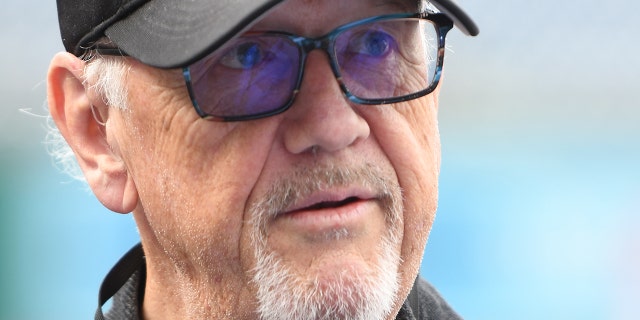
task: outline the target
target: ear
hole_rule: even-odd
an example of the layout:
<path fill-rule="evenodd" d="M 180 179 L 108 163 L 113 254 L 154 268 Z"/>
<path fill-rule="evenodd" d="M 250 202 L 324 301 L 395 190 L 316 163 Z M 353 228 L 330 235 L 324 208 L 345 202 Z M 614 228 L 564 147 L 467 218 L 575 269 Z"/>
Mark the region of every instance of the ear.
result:
<path fill-rule="evenodd" d="M 131 212 L 137 206 L 138 192 L 122 158 L 112 150 L 119 149 L 110 147 L 107 137 L 107 127 L 97 122 L 92 111 L 92 105 L 104 110 L 108 108 L 100 97 L 90 100 L 96 94 L 89 94 L 90 86 L 83 83 L 85 62 L 71 54 L 65 52 L 55 55 L 50 65 L 47 80 L 47 93 L 50 112 L 60 132 L 72 149 L 88 183 L 93 192 L 102 204 L 110 210 L 121 213 Z M 102 121 L 107 122 L 108 112 L 100 112 Z"/>

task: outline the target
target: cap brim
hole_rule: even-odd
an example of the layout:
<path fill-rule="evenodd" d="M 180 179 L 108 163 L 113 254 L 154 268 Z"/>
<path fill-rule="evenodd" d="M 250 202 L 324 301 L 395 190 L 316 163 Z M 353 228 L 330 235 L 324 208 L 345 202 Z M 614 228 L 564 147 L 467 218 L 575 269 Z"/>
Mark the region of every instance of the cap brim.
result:
<path fill-rule="evenodd" d="M 248 27 L 261 16 L 283 0 L 179 0 L 152 0 L 126 18 L 115 23 L 104 32 L 122 51 L 146 64 L 163 68 L 173 68 L 187 65 L 196 61 L 224 43 Z"/>
<path fill-rule="evenodd" d="M 284 0 L 180 0 L 152 0 L 126 18 L 115 23 L 105 30 L 105 34 L 124 52 L 146 64 L 162 68 L 172 68 L 186 66 L 202 58 L 235 36 L 248 28 L 263 15 Z M 459 28 L 468 35 L 476 35 L 478 30 L 474 23 L 459 7 L 449 0 L 432 1 L 437 8 L 451 17 Z"/>

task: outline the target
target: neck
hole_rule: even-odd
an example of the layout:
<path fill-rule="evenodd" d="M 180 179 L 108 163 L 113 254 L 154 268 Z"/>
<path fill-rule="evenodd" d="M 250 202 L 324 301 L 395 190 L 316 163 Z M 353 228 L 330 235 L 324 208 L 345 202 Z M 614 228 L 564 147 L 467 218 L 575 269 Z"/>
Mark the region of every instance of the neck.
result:
<path fill-rule="evenodd" d="M 186 276 L 178 272 L 172 272 L 171 276 L 167 278 L 167 273 L 161 273 L 149 263 L 147 269 L 147 279 L 142 310 L 143 320 L 168 319 L 251 319 L 255 318 L 253 303 L 246 303 L 254 299 L 245 286 L 238 286 L 232 281 L 226 281 L 222 278 L 216 282 L 209 279 L 200 279 Z"/>

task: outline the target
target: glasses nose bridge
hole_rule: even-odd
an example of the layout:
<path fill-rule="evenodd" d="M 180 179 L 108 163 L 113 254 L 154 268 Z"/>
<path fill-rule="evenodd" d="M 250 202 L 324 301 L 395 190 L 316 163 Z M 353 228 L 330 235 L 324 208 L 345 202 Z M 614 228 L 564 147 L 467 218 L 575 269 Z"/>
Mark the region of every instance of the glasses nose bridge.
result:
<path fill-rule="evenodd" d="M 330 35 L 326 35 L 318 38 L 310 38 L 299 36 L 295 41 L 301 49 L 302 57 L 302 63 L 300 73 L 306 68 L 307 57 L 310 52 L 317 49 L 322 51 L 326 54 L 329 61 L 329 66 L 331 70 L 338 79 L 339 76 L 336 69 L 336 63 L 334 55 L 331 53 L 332 47 L 332 42 L 335 41 Z"/>
<path fill-rule="evenodd" d="M 329 53 L 330 40 L 326 37 L 317 38 L 313 38 L 299 37 L 297 41 L 305 55 L 309 54 L 313 50 L 317 49 L 321 49 L 331 56 Z"/>
<path fill-rule="evenodd" d="M 316 38 L 309 38 L 300 36 L 296 42 L 301 47 L 303 56 L 304 64 L 306 64 L 306 56 L 312 51 L 317 49 L 325 52 L 329 60 L 330 66 L 332 70 L 336 62 L 333 55 L 330 51 L 332 47 L 332 37 L 327 35 L 322 37 Z"/>

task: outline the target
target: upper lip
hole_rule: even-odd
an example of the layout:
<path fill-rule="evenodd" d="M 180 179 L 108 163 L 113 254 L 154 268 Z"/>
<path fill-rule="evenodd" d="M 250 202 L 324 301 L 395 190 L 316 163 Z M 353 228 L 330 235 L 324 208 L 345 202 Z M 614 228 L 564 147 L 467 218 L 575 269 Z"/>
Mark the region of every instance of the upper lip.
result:
<path fill-rule="evenodd" d="M 376 193 L 366 188 L 358 187 L 346 187 L 344 188 L 335 188 L 328 190 L 317 191 L 303 197 L 284 210 L 281 214 L 286 214 L 298 211 L 320 209 L 328 207 L 337 207 L 353 201 L 376 199 Z"/>

